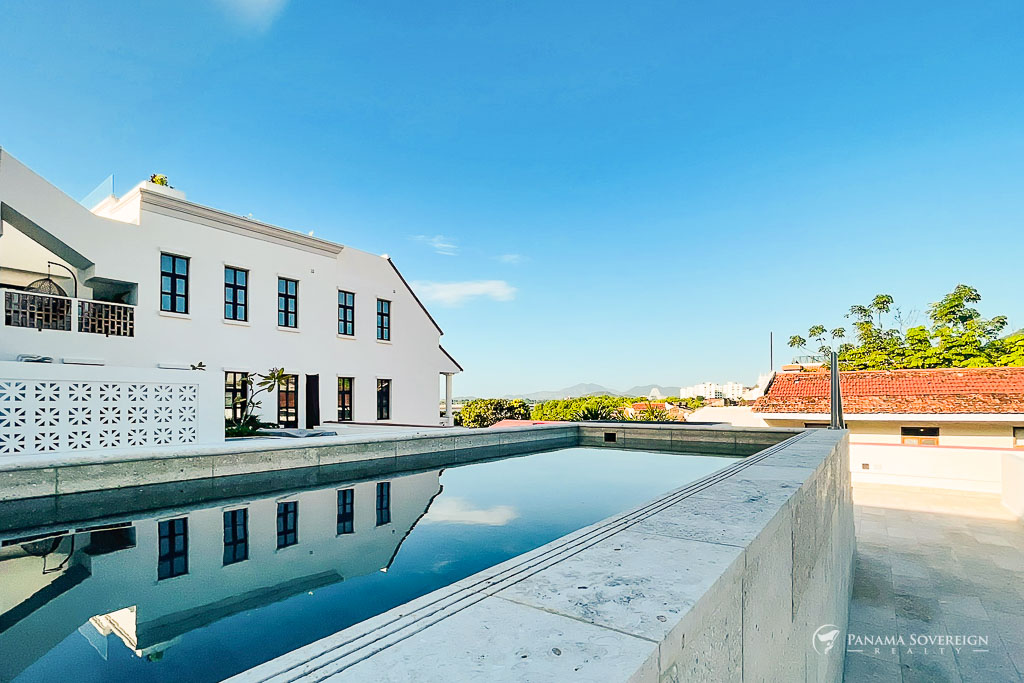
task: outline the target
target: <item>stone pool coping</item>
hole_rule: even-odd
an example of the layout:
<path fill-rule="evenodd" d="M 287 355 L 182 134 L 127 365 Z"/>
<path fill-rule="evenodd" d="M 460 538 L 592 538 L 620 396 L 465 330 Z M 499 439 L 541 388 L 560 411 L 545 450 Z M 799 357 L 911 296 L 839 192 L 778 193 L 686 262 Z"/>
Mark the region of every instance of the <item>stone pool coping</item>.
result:
<path fill-rule="evenodd" d="M 305 468 L 321 468 L 344 463 L 374 461 L 384 465 L 388 460 L 403 467 L 452 464 L 554 448 L 589 446 L 644 448 L 723 455 L 746 455 L 800 431 L 786 428 L 734 427 L 727 425 L 645 425 L 634 423 L 563 423 L 531 426 L 445 432 L 434 429 L 414 434 L 406 432 L 393 435 L 347 435 L 285 439 L 257 439 L 210 445 L 156 447 L 148 449 L 116 449 L 47 455 L 38 454 L 0 457 L 0 501 L 51 496 L 151 484 Z M 615 434 L 615 442 L 604 442 L 604 434 Z"/>
<path fill-rule="evenodd" d="M 820 655 L 814 648 L 815 636 L 825 624 L 845 629 L 851 586 L 854 533 L 848 462 L 848 437 L 845 431 L 807 430 L 639 507 L 590 526 L 233 677 L 235 683 L 334 680 L 416 681 L 489 680 L 609 680 L 613 681 L 752 680 L 838 681 L 842 675 L 842 646 Z M 604 427 L 585 427 L 579 441 L 596 437 Z"/>

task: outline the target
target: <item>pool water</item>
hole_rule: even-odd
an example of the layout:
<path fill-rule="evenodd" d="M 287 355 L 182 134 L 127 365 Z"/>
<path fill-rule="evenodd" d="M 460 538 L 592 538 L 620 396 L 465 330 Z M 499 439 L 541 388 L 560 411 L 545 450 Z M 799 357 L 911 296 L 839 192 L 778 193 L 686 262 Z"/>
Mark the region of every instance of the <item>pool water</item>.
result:
<path fill-rule="evenodd" d="M 0 681 L 173 681 L 219 681 L 600 520 L 640 504 L 725 466 L 730 460 L 717 457 L 589 448 L 575 448 L 349 483 L 170 510 L 97 528 L 68 523 L 66 530 L 32 540 L 31 533 L 7 534 L 0 550 Z"/>

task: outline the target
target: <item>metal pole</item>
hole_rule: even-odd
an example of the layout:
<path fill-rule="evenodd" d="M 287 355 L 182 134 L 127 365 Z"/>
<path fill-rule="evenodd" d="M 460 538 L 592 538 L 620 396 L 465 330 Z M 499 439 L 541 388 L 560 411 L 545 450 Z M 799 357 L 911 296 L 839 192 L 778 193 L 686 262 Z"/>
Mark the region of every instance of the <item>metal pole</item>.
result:
<path fill-rule="evenodd" d="M 830 429 L 845 429 L 842 406 L 838 356 L 836 352 L 832 350 L 830 358 L 830 412 L 831 414 Z"/>

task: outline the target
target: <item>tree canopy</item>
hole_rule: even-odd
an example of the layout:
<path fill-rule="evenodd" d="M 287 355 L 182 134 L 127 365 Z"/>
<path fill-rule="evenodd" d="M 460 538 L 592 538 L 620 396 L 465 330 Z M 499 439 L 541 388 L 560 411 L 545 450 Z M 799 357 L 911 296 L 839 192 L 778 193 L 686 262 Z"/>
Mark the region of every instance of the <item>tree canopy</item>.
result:
<path fill-rule="evenodd" d="M 456 423 L 461 426 L 477 428 L 482 427 L 488 427 L 502 420 L 507 419 L 525 420 L 530 418 L 530 409 L 527 403 L 520 399 L 476 399 L 466 402 L 456 417 Z"/>
<path fill-rule="evenodd" d="M 914 315 L 905 315 L 889 294 L 877 294 L 868 305 L 852 305 L 845 317 L 853 321 L 853 340 L 848 337 L 846 328 L 839 326 L 829 329 L 819 323 L 810 327 L 806 337 L 794 334 L 789 340 L 789 346 L 810 352 L 813 348 L 827 361 L 832 351 L 837 350 L 840 368 L 844 370 L 867 370 L 963 367 L 1024 366 L 1024 330 L 1000 337 L 1009 321 L 1003 314 L 986 319 L 971 305 L 980 302 L 981 296 L 975 288 L 959 283 L 955 288 L 927 309 L 928 324 L 909 326 Z"/>
<path fill-rule="evenodd" d="M 601 395 L 566 399 L 555 399 L 536 404 L 533 408 L 531 418 L 535 420 L 568 421 L 574 421 L 580 419 L 614 419 L 618 414 L 620 409 L 630 401 L 626 397 Z M 608 415 L 614 416 L 609 418 L 600 418 L 591 416 Z"/>

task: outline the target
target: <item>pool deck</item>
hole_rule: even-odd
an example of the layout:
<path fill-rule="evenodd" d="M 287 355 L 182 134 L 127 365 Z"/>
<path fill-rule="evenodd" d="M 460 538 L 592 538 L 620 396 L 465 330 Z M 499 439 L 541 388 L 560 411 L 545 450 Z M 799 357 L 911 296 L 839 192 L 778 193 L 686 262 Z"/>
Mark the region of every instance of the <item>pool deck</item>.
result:
<path fill-rule="evenodd" d="M 987 636 L 988 644 L 951 648 L 880 647 L 849 646 L 865 652 L 846 651 L 844 680 L 853 683 L 936 683 L 945 681 L 990 683 L 1024 681 L 1024 525 L 1001 505 L 997 496 L 877 485 L 857 485 L 853 488 L 857 537 L 856 566 L 848 632 L 852 634 L 898 634 L 909 640 L 911 634 Z"/>

